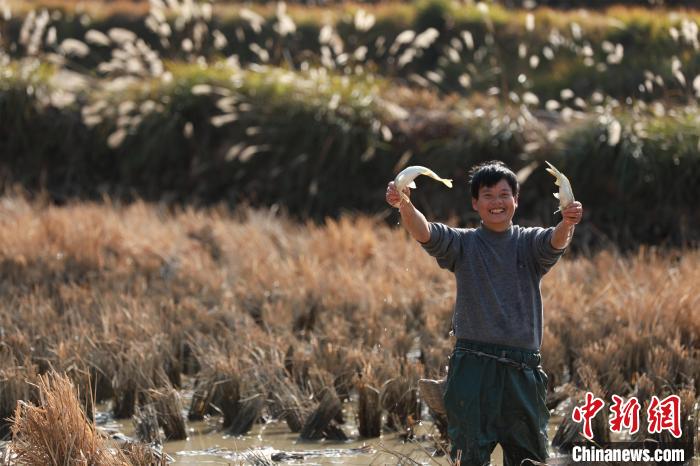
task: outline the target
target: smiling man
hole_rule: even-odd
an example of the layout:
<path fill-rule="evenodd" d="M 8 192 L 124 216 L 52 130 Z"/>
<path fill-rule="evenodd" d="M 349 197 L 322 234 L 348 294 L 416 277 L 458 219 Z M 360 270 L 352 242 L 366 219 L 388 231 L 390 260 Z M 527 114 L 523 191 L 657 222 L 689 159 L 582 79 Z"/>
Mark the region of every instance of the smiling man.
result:
<path fill-rule="evenodd" d="M 481 225 L 474 229 L 459 229 L 428 221 L 410 202 L 403 199 L 390 182 L 385 197 L 389 204 L 399 208 L 403 225 L 428 253 L 435 257 L 439 266 L 456 274 L 457 294 L 452 323 L 457 340 L 450 361 L 444 398 L 453 459 L 461 458 L 462 466 L 489 464 L 491 452 L 500 442 L 506 466 L 518 465 L 527 460 L 542 462 L 547 459 L 547 424 L 550 416 L 545 404 L 547 377 L 540 365 L 540 351 L 543 329 L 543 309 L 540 288 L 541 278 L 557 261 L 569 244 L 574 231 L 582 216 L 582 206 L 578 201 L 563 209 L 561 222 L 553 228 L 527 228 L 513 225 L 512 219 L 518 204 L 519 186 L 515 174 L 501 162 L 493 161 L 472 168 L 470 175 L 472 206 L 481 217 Z"/>

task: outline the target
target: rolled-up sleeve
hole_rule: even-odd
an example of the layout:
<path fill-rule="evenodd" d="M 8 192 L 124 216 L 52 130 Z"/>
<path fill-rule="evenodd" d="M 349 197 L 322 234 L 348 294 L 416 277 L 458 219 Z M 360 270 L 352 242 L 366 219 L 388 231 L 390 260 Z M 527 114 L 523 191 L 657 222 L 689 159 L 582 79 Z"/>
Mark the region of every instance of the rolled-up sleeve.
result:
<path fill-rule="evenodd" d="M 532 228 L 528 229 L 531 236 L 531 240 L 532 250 L 535 262 L 538 264 L 543 274 L 547 273 L 552 266 L 555 265 L 566 249 L 561 250 L 554 248 L 551 244 L 551 237 L 554 231 L 554 227 L 548 228 Z"/>
<path fill-rule="evenodd" d="M 430 238 L 426 243 L 421 243 L 422 247 L 432 256 L 436 258 L 438 265 L 453 272 L 460 253 L 460 232 L 443 224 L 430 222 L 429 224 Z"/>

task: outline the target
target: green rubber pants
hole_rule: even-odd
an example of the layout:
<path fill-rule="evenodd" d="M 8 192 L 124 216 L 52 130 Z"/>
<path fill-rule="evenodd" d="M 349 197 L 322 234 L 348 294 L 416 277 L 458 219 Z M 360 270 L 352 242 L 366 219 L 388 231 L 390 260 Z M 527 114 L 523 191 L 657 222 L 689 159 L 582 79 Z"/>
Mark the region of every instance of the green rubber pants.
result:
<path fill-rule="evenodd" d="M 448 421 L 448 433 L 452 444 L 451 453 L 452 459 L 461 458 L 461 466 L 480 466 L 489 464 L 491 454 L 497 443 L 503 448 L 505 466 L 516 466 L 528 463 L 527 459 L 543 462 L 548 458 L 547 426 L 550 414 L 545 404 L 547 377 L 540 365 L 541 358 L 538 352 L 459 339 L 450 359 L 447 382 L 444 398 Z"/>

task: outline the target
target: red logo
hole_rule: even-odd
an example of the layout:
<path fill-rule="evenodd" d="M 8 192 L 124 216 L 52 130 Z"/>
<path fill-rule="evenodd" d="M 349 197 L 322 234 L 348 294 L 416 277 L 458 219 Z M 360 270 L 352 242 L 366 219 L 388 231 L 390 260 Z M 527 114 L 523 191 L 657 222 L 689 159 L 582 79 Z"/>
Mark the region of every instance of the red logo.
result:
<path fill-rule="evenodd" d="M 640 404 L 636 397 L 631 397 L 625 404 L 623 399 L 617 395 L 612 395 L 613 403 L 610 408 L 611 413 L 611 417 L 609 421 L 610 431 L 620 433 L 623 428 L 628 429 L 631 435 L 639 431 L 639 418 Z"/>
<path fill-rule="evenodd" d="M 587 392 L 586 394 L 584 406 L 575 408 L 572 415 L 572 419 L 577 423 L 584 422 L 583 435 L 590 440 L 593 440 L 592 424 L 592 420 L 598 412 L 602 409 L 605 404 L 603 400 L 594 396 L 591 392 Z"/>
<path fill-rule="evenodd" d="M 680 419 L 680 397 L 677 395 L 671 395 L 660 401 L 657 396 L 652 396 L 651 402 L 647 410 L 649 425 L 648 429 L 649 433 L 659 433 L 666 429 L 676 438 L 680 438 L 681 434 Z"/>
<path fill-rule="evenodd" d="M 675 438 L 680 438 L 682 433 L 680 407 L 681 401 L 679 395 L 670 395 L 661 400 L 656 396 L 652 396 L 651 401 L 647 410 L 648 430 L 649 434 L 660 433 L 665 430 L 669 431 Z M 636 397 L 632 397 L 626 402 L 619 395 L 612 395 L 613 403 L 610 408 L 611 415 L 609 425 L 612 432 L 620 433 L 624 429 L 629 429 L 630 435 L 639 431 L 639 416 L 641 405 Z M 585 401 L 583 406 L 575 407 L 572 414 L 572 419 L 578 423 L 583 422 L 583 436 L 593 441 L 592 421 L 595 416 L 606 404 L 603 400 L 594 396 L 590 391 L 585 394 Z"/>

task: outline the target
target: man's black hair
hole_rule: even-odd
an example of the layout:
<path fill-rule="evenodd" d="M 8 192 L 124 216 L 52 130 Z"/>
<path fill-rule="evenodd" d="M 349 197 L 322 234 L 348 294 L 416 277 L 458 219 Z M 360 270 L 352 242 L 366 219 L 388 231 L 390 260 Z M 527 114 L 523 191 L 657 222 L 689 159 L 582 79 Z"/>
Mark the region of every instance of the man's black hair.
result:
<path fill-rule="evenodd" d="M 518 195 L 519 189 L 519 185 L 515 173 L 506 166 L 503 162 L 494 160 L 482 163 L 471 168 L 469 176 L 471 195 L 474 199 L 478 199 L 479 195 L 479 189 L 482 187 L 490 187 L 496 185 L 500 180 L 505 179 L 511 188 L 514 197 Z"/>

